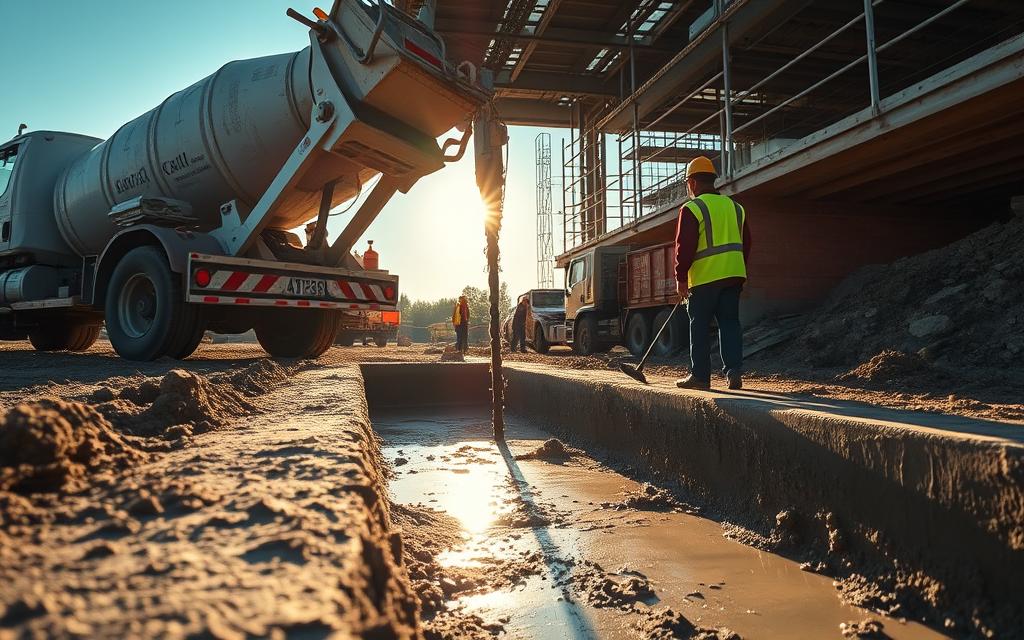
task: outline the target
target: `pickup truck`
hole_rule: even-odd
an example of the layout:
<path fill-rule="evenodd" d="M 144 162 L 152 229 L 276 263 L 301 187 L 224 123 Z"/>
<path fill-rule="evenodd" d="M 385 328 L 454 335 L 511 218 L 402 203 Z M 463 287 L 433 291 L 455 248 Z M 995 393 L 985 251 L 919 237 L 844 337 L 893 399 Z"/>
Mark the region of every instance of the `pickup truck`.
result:
<path fill-rule="evenodd" d="M 516 301 L 526 298 L 528 302 L 528 309 L 526 321 L 526 336 L 528 344 L 538 353 L 543 354 L 548 352 L 552 346 L 567 344 L 565 333 L 565 291 L 558 289 L 532 289 L 519 296 Z M 513 307 L 504 323 L 502 329 L 503 337 L 507 343 L 511 343 L 512 335 L 512 320 L 515 311 Z"/>

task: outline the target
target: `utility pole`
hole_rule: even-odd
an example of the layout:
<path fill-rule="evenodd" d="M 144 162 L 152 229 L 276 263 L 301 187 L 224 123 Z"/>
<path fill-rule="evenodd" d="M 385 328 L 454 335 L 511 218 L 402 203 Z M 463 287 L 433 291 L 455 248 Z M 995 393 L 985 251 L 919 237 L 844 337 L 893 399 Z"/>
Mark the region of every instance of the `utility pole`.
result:
<path fill-rule="evenodd" d="M 507 126 L 498 120 L 493 105 L 489 103 L 478 112 L 474 124 L 475 171 L 477 183 L 486 212 L 485 225 L 486 251 L 489 293 L 489 329 L 491 361 L 492 407 L 492 422 L 494 438 L 498 442 L 504 442 L 503 406 L 504 402 L 504 383 L 502 368 L 499 318 L 499 248 L 498 243 L 501 227 L 503 211 L 505 180 L 503 149 L 508 140 Z"/>

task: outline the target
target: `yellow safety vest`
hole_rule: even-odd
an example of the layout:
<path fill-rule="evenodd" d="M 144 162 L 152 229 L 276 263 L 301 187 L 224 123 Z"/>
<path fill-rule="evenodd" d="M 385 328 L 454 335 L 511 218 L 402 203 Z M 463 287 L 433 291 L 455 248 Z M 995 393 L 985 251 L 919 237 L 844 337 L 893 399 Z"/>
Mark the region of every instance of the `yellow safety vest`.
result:
<path fill-rule="evenodd" d="M 692 264 L 688 272 L 688 287 L 690 288 L 728 278 L 737 277 L 746 278 L 746 268 L 743 253 L 743 226 L 745 222 L 745 213 L 744 208 L 726 196 L 707 193 L 687 202 L 685 206 L 697 220 L 699 232 L 697 250 Z"/>

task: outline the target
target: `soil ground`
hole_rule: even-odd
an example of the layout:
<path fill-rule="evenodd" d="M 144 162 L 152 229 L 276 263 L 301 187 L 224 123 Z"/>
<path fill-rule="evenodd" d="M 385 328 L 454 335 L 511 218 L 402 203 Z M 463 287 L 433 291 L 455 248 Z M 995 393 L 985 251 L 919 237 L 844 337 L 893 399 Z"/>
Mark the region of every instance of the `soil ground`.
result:
<path fill-rule="evenodd" d="M 550 624 L 583 624 L 618 637 L 734 637 L 729 630 L 775 629 L 775 638 L 809 631 L 783 604 L 769 605 L 773 588 L 789 585 L 790 601 L 820 598 L 812 634 L 874 627 L 867 612 L 838 603 L 828 579 L 804 572 L 788 561 L 724 539 L 719 524 L 686 514 L 687 506 L 618 475 L 596 460 L 545 441 L 545 433 L 513 423 L 512 451 L 503 456 L 466 424 L 431 441 L 431 429 L 420 429 L 412 436 L 382 422 L 384 454 L 393 469 L 393 507 L 384 500 L 387 468 L 362 405 L 337 401 L 357 394 L 355 362 L 438 362 L 440 355 L 428 346 L 334 348 L 314 363 L 269 360 L 255 343 L 205 344 L 186 362 L 131 363 L 118 358 L 103 340 L 84 354 L 36 354 L 26 342 L 0 345 L 0 413 L 6 441 L 0 450 L 0 637 L 236 637 L 417 636 L 417 606 L 424 613 L 426 637 L 529 637 Z M 812 380 L 781 379 L 755 372 L 747 380 L 752 388 L 871 401 L 890 406 L 994 417 L 930 393 L 905 400 L 874 396 L 870 390 Z M 584 359 L 558 349 L 549 355 L 509 354 L 507 359 L 539 361 L 571 368 L 616 368 L 624 353 Z M 485 492 L 485 515 L 467 513 L 458 485 Z M 893 636 L 921 637 L 931 631 L 875 616 Z M 986 403 L 1000 417 L 1024 415 L 1021 404 Z M 682 375 L 682 364 L 661 362 L 647 370 L 655 375 Z M 523 473 L 511 483 L 484 482 L 497 468 L 507 480 L 506 465 Z M 620 566 L 619 556 L 645 548 L 637 566 Z M 678 565 L 679 531 L 692 554 Z M 429 474 L 441 474 L 438 496 L 427 490 Z M 403 545 L 389 533 L 391 522 L 406 532 Z M 551 543 L 571 551 L 552 556 Z M 485 556 L 502 547 L 496 563 Z"/>

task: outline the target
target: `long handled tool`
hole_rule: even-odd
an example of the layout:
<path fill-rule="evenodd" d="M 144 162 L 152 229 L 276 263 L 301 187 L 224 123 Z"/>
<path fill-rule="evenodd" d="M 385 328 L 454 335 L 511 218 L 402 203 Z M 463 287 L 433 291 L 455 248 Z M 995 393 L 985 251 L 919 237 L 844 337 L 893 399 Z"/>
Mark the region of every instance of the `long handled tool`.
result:
<path fill-rule="evenodd" d="M 669 316 L 658 331 L 638 365 L 633 365 L 626 363 L 620 363 L 619 367 L 622 372 L 640 382 L 644 384 L 649 384 L 643 372 L 644 367 L 648 358 L 652 352 L 655 345 L 657 343 L 665 329 L 671 321 L 677 309 L 682 302 L 682 299 L 675 304 L 670 312 Z"/>

